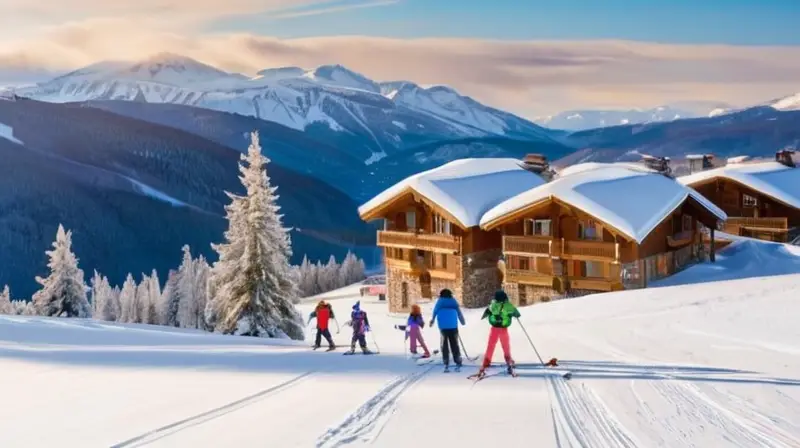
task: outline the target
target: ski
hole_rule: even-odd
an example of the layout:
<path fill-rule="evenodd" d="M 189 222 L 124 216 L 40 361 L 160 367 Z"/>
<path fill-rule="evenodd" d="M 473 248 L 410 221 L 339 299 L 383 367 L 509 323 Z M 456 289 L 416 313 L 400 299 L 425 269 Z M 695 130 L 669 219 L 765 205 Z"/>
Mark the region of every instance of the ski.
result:
<path fill-rule="evenodd" d="M 342 355 L 354 355 L 358 354 L 365 355 L 375 355 L 379 353 L 377 352 L 366 352 L 358 353 L 350 351 L 346 351 L 348 352 L 343 352 Z"/>

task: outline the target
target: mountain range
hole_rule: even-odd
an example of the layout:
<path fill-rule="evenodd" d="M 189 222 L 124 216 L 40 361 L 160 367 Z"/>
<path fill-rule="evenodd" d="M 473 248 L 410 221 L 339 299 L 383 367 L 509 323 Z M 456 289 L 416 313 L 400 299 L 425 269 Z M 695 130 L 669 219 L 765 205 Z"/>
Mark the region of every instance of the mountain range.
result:
<path fill-rule="evenodd" d="M 375 82 L 340 65 L 322 66 L 312 70 L 291 67 L 264 70 L 254 77 L 226 72 L 187 57 L 162 52 L 145 60 L 131 63 L 108 61 L 82 68 L 37 85 L 15 90 L 21 96 L 46 102 L 70 102 L 96 100 L 116 100 L 187 105 L 258 118 L 315 135 L 318 139 L 340 147 L 367 164 L 408 147 L 447 139 L 496 136 L 536 140 L 549 138 L 548 131 L 522 118 L 481 104 L 445 86 L 424 87 L 407 81 Z"/>

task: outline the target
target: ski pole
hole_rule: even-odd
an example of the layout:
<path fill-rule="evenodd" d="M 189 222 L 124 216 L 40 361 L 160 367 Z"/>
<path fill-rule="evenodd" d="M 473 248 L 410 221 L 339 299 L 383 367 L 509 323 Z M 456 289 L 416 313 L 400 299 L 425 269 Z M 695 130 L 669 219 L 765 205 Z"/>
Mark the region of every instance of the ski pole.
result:
<path fill-rule="evenodd" d="M 373 333 L 373 336 L 371 338 L 373 342 L 373 343 L 376 347 L 378 353 L 380 353 L 380 349 L 376 339 Z"/>
<path fill-rule="evenodd" d="M 341 333 L 340 332 L 340 327 L 337 319 L 334 316 L 334 322 L 336 323 L 337 327 L 337 334 Z"/>
<path fill-rule="evenodd" d="M 521 322 L 519 318 L 515 318 L 522 329 L 531 346 L 535 352 L 539 360 L 543 366 L 547 366 L 546 365 L 541 357 L 532 340 L 528 334 L 524 326 Z"/>
<path fill-rule="evenodd" d="M 459 342 L 461 345 L 464 355 L 467 359 L 472 360 L 472 359 L 468 354 L 462 339 L 460 333 L 458 335 Z"/>

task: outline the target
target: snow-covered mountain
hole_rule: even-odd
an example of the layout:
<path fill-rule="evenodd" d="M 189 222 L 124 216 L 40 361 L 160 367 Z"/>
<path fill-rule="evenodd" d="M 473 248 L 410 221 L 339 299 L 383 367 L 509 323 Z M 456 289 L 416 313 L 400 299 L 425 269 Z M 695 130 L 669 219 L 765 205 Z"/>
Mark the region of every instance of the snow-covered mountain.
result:
<path fill-rule="evenodd" d="M 648 109 L 608 110 L 574 110 L 562 112 L 556 115 L 536 118 L 534 122 L 542 126 L 554 129 L 577 131 L 622 125 L 673 121 L 678 119 L 708 117 L 724 114 L 730 110 L 731 106 L 723 103 L 702 101 L 692 101 L 690 102 L 680 102 Z"/>
<path fill-rule="evenodd" d="M 103 62 L 86 67 L 34 86 L 16 90 L 20 96 L 51 102 L 69 102 L 95 100 L 119 100 L 181 104 L 240 114 L 278 123 L 297 130 L 312 130 L 328 140 L 346 145 L 362 160 L 371 163 L 402 148 L 444 139 L 498 136 L 534 140 L 549 140 L 548 131 L 524 119 L 484 105 L 449 88 L 438 86 L 426 88 L 410 82 L 379 83 L 339 65 L 329 65 L 310 70 L 294 67 L 274 68 L 261 71 L 255 78 L 226 72 L 187 57 L 166 53 L 162 53 L 145 60 L 133 63 Z"/>
<path fill-rule="evenodd" d="M 773 108 L 780 111 L 795 111 L 800 110 L 800 92 L 792 95 L 772 101 L 767 105 Z"/>

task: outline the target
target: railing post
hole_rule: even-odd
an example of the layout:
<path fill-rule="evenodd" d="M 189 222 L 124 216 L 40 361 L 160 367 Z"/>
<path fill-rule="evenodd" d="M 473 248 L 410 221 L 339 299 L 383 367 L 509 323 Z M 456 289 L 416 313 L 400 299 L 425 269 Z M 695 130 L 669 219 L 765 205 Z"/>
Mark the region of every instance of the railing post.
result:
<path fill-rule="evenodd" d="M 552 240 L 551 238 L 548 242 L 548 253 L 552 259 L 553 254 L 552 253 Z"/>
<path fill-rule="evenodd" d="M 615 259 L 618 264 L 620 258 L 619 253 L 619 244 L 617 241 L 615 244 Z"/>
<path fill-rule="evenodd" d="M 565 255 L 565 240 L 562 236 L 561 241 L 561 256 Z"/>

